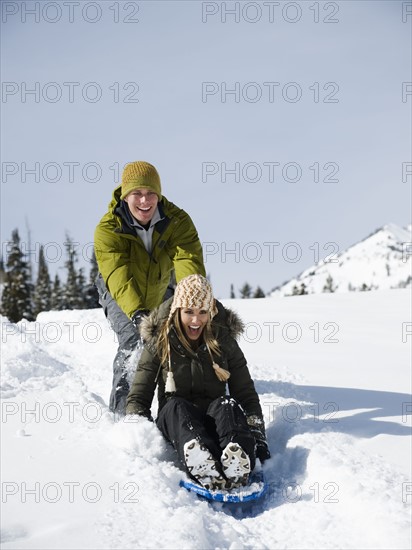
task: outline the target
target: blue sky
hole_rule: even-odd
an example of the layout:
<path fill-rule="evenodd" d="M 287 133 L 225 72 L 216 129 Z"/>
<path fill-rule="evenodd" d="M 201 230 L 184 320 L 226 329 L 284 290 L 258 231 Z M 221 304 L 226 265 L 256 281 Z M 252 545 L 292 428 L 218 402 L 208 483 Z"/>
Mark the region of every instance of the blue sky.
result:
<path fill-rule="evenodd" d="M 411 223 L 411 178 L 402 174 L 411 161 L 411 90 L 411 45 L 412 6 L 410 2 L 384 1 L 332 2 L 155 2 L 25 2 L 2 2 L 2 142 L 1 223 L 2 241 L 7 243 L 14 228 L 19 227 L 23 242 L 27 241 L 26 224 L 31 228 L 32 259 L 35 263 L 40 242 L 47 247 L 53 273 L 64 264 L 56 261 L 68 231 L 77 244 L 81 262 L 86 268 L 95 226 L 106 210 L 119 172 L 127 161 L 146 160 L 158 167 L 165 197 L 190 213 L 204 246 L 206 267 L 218 297 L 228 297 L 231 282 L 237 292 L 245 281 L 268 291 L 334 250 L 342 250 L 389 221 L 402 225 Z"/>

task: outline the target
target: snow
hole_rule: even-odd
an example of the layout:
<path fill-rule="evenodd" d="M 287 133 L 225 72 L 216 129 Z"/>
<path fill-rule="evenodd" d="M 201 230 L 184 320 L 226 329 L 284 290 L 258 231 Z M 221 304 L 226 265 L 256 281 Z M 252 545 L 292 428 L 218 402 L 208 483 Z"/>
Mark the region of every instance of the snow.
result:
<path fill-rule="evenodd" d="M 1 540 L 3 549 L 168 548 L 196 549 L 221 548 L 238 549 L 357 548 L 390 549 L 411 548 L 411 415 L 412 409 L 410 357 L 412 336 L 409 288 L 360 293 L 306 295 L 280 299 L 228 300 L 223 303 L 239 312 L 246 324 L 246 332 L 239 342 L 246 355 L 263 408 L 272 458 L 263 465 L 270 488 L 268 496 L 254 508 L 235 511 L 220 504 L 209 504 L 178 486 L 182 475 L 174 455 L 154 425 L 146 420 L 124 422 L 113 418 L 107 407 L 111 381 L 111 366 L 117 344 L 101 310 L 48 312 L 39 315 L 35 324 L 23 320 L 15 326 L 2 317 L 2 406 L 1 410 L 2 510 Z"/>
<path fill-rule="evenodd" d="M 362 289 L 365 284 L 368 290 L 399 288 L 411 285 L 412 267 L 412 241 L 411 226 L 403 228 L 393 223 L 389 223 L 378 229 L 373 234 L 340 253 L 336 253 L 339 246 L 335 243 L 328 243 L 324 248 L 328 255 L 316 264 L 306 269 L 299 275 L 270 292 L 271 297 L 288 296 L 292 295 L 295 285 L 299 290 L 303 282 L 307 293 L 323 293 L 328 277 L 332 278 L 334 291 L 339 293 Z"/>

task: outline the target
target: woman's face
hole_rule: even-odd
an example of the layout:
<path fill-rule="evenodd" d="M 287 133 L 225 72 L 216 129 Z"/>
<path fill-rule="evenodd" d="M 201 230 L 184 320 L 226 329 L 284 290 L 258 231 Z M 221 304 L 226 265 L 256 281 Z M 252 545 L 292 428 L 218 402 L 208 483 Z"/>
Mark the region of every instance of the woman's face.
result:
<path fill-rule="evenodd" d="M 207 323 L 209 318 L 209 314 L 207 310 L 195 308 L 180 308 L 180 318 L 186 337 L 191 341 L 196 341 L 201 335 L 204 328 Z"/>

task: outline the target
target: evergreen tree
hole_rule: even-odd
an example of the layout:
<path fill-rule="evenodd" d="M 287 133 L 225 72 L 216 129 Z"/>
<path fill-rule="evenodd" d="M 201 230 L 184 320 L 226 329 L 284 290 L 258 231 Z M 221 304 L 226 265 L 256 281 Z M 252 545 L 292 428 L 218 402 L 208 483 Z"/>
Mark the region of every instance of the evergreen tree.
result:
<path fill-rule="evenodd" d="M 300 295 L 304 295 L 308 294 L 306 287 L 306 286 L 302 281 L 300 288 L 297 287 L 297 285 L 293 285 L 295 286 L 292 288 L 292 296 Z"/>
<path fill-rule="evenodd" d="M 334 284 L 333 279 L 329 273 L 322 291 L 325 293 L 333 293 L 336 291 L 336 287 Z"/>
<path fill-rule="evenodd" d="M 234 290 L 234 286 L 232 283 L 230 286 L 230 297 L 231 299 L 235 299 L 236 298 Z"/>
<path fill-rule="evenodd" d="M 404 281 L 399 282 L 397 288 L 406 288 L 412 284 L 412 276 L 410 275 L 408 275 L 408 278 Z"/>
<path fill-rule="evenodd" d="M 51 309 L 54 310 L 60 310 L 64 309 L 63 304 L 62 288 L 59 276 L 56 273 L 51 293 Z"/>
<path fill-rule="evenodd" d="M 360 291 L 364 292 L 365 291 L 370 291 L 371 289 L 372 288 L 365 283 L 364 282 L 360 288 Z"/>
<path fill-rule="evenodd" d="M 292 296 L 299 295 L 300 293 L 298 288 L 297 285 L 294 285 L 292 289 L 292 294 L 291 294 Z"/>
<path fill-rule="evenodd" d="M 99 300 L 99 296 L 95 282 L 99 273 L 98 266 L 94 250 L 93 251 L 91 262 L 91 266 L 89 274 L 89 283 L 84 286 L 84 291 L 83 291 L 85 306 L 88 309 L 94 309 L 100 307 Z"/>
<path fill-rule="evenodd" d="M 95 251 L 93 250 L 92 256 L 90 262 L 91 260 L 91 265 L 89 275 L 89 284 L 94 285 L 96 281 L 99 271 L 97 260 L 95 255 Z"/>
<path fill-rule="evenodd" d="M 82 292 L 79 286 L 79 275 L 76 270 L 77 254 L 74 248 L 74 243 L 68 234 L 66 234 L 66 242 L 64 243 L 66 248 L 67 259 L 64 266 L 67 268 L 67 279 L 63 289 L 62 302 L 63 309 L 83 309 L 83 303 Z"/>
<path fill-rule="evenodd" d="M 33 307 L 35 316 L 42 311 L 49 311 L 51 308 L 51 282 L 47 264 L 44 255 L 44 248 L 42 244 L 40 248 L 39 257 L 39 262 L 37 278 L 33 294 Z"/>
<path fill-rule="evenodd" d="M 255 291 L 253 295 L 253 298 L 265 298 L 265 294 L 263 290 L 262 290 L 260 286 L 258 286 Z"/>
<path fill-rule="evenodd" d="M 28 221 L 27 217 L 25 218 L 27 237 L 27 263 L 28 279 L 30 284 L 32 284 L 34 279 L 33 274 L 33 269 L 31 255 L 32 250 L 31 247 L 31 230 Z"/>
<path fill-rule="evenodd" d="M 6 275 L 4 266 L 4 262 L 2 257 L 0 257 L 0 284 L 4 284 Z"/>
<path fill-rule="evenodd" d="M 34 321 L 31 298 L 32 292 L 32 287 L 30 283 L 29 276 L 28 266 L 20 247 L 20 238 L 17 228 L 12 233 L 11 249 L 6 264 L 7 270 L 5 276 L 5 283 L 2 295 L 1 304 L 1 311 L 10 321 L 15 323 L 24 318 L 30 321 Z"/>
<path fill-rule="evenodd" d="M 252 287 L 246 282 L 240 290 L 239 288 L 240 295 L 242 299 L 249 299 L 251 296 L 252 291 Z"/>
<path fill-rule="evenodd" d="M 85 309 L 88 307 L 86 294 L 87 290 L 86 280 L 85 277 L 84 272 L 84 268 L 80 268 L 78 272 L 77 279 L 77 284 L 79 295 L 79 301 L 77 309 Z"/>

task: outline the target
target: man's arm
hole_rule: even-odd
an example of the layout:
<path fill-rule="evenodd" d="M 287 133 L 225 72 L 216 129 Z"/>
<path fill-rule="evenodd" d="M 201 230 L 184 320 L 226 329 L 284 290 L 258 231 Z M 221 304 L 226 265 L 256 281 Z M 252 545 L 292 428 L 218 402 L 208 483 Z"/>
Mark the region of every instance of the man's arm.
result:
<path fill-rule="evenodd" d="M 169 242 L 169 253 L 172 259 L 174 266 L 176 278 L 176 283 L 185 277 L 192 274 L 200 274 L 206 277 L 206 272 L 204 264 L 202 246 L 196 229 L 189 215 L 185 212 L 182 218 L 175 230 Z"/>
<path fill-rule="evenodd" d="M 136 311 L 144 309 L 143 297 L 142 297 L 137 283 L 131 272 L 130 266 L 131 262 L 131 243 L 126 239 L 117 236 L 108 230 L 99 226 L 96 229 L 94 238 L 95 254 L 99 269 L 108 290 L 113 298 L 118 304 L 127 316 L 131 318 Z"/>

